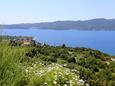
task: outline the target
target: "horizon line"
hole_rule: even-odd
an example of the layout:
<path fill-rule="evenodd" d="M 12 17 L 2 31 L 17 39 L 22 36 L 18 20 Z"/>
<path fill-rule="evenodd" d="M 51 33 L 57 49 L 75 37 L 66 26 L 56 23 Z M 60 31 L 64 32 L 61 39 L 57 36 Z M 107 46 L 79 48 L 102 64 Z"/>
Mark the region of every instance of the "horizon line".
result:
<path fill-rule="evenodd" d="M 88 18 L 90 19 L 85 19 L 73 20 L 60 20 L 50 21 L 44 22 L 46 21 L 36 22 L 29 22 L 17 23 L 10 23 L 6 24 L 4 23 L 5 24 L 0 24 L 1 25 L 14 25 L 25 24 L 29 24 L 42 23 L 50 23 L 57 22 L 70 21 L 85 21 L 98 19 L 111 20 L 115 19 L 115 18 Z"/>

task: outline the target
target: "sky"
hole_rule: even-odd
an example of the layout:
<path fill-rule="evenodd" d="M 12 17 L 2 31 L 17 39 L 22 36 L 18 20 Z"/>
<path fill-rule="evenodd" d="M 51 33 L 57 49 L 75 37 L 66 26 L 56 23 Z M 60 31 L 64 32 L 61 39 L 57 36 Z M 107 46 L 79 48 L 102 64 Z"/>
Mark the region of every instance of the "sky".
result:
<path fill-rule="evenodd" d="M 97 18 L 105 18 L 110 19 L 115 18 L 115 0 L 0 0 L 0 24 L 9 24 L 26 23 L 31 23 L 48 22 L 56 21 L 71 20 L 85 20 Z"/>

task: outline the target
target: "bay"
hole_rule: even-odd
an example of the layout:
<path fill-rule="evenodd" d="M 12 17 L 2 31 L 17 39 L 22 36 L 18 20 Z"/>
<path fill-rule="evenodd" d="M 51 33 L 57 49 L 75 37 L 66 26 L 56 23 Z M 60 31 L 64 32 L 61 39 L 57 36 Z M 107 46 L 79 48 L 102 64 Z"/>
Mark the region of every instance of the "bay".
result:
<path fill-rule="evenodd" d="M 71 47 L 84 47 L 88 48 L 97 49 L 103 52 L 108 53 L 112 55 L 115 55 L 115 31 L 86 31 L 70 30 L 53 30 L 31 29 L 6 29 L 2 30 L 2 32 L 3 35 L 20 36 L 30 36 L 34 37 L 34 39 L 42 43 L 46 43 L 50 45 L 58 46 L 59 45 L 66 44 L 66 46 Z"/>

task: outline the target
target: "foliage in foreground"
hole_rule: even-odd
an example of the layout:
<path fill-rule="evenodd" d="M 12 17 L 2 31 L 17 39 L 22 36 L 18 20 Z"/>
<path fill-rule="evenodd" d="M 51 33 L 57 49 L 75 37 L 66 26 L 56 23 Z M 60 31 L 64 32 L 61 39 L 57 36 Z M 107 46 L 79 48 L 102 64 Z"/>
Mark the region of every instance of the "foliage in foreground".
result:
<path fill-rule="evenodd" d="M 32 47 L 19 47 L 13 46 L 4 45 L 0 46 L 0 86 L 81 86 L 87 84 L 91 86 L 115 86 L 115 62 L 111 61 L 111 56 L 108 55 L 96 50 L 94 50 L 83 48 L 66 48 L 66 46 L 58 47 L 48 46 L 48 45 Z"/>

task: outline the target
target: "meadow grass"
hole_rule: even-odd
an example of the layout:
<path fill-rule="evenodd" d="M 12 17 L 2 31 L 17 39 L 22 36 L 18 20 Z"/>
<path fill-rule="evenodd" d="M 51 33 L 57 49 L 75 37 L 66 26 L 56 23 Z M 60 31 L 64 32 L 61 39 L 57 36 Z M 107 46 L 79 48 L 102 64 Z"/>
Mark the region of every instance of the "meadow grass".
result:
<path fill-rule="evenodd" d="M 20 67 L 19 68 L 20 60 L 24 55 L 24 53 L 25 49 L 23 48 L 18 48 L 7 46 L 2 46 L 4 45 L 0 46 L 0 86 L 14 86 L 19 80 L 20 82 L 20 80 L 22 77 L 22 71 Z"/>
<path fill-rule="evenodd" d="M 86 84 L 90 86 L 115 86 L 115 62 L 111 60 L 111 56 L 107 54 L 101 52 L 97 50 L 95 50 L 84 48 L 78 48 L 58 47 L 45 45 L 37 46 L 11 46 L 7 44 L 3 43 L 1 44 L 0 45 L 0 86 L 85 86 Z"/>
<path fill-rule="evenodd" d="M 62 67 L 61 65 L 52 63 L 53 64 L 48 65 L 44 65 L 39 59 L 40 58 L 32 58 L 31 61 L 24 61 L 24 58 L 29 58 L 25 56 L 25 54 L 29 48 L 21 47 L 16 47 L 4 45 L 3 45 L 1 46 L 0 47 L 0 86 L 71 86 L 80 86 L 81 83 L 78 83 L 78 79 L 77 75 L 71 72 L 70 69 Z"/>

